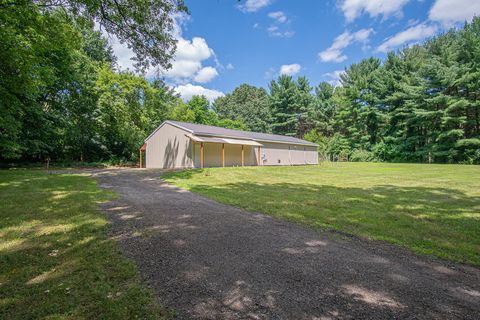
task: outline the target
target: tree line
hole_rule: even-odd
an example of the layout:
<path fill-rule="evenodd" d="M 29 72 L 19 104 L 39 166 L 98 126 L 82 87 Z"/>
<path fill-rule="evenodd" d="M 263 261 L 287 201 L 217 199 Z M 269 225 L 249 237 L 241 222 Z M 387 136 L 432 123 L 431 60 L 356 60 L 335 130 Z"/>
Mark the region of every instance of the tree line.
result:
<path fill-rule="evenodd" d="M 269 92 L 247 85 L 242 85 L 226 96 L 217 99 L 214 103 L 214 108 L 220 117 L 244 121 L 249 130 L 269 132 L 300 137 L 318 143 L 320 155 L 326 159 L 341 159 L 356 161 L 379 161 L 457 163 L 480 164 L 480 18 L 476 17 L 460 29 L 453 29 L 428 41 L 389 54 L 383 62 L 376 58 L 365 59 L 346 68 L 340 77 L 340 87 L 324 82 L 313 88 L 304 76 L 295 80 L 290 76 L 283 75 L 270 83 Z"/>
<path fill-rule="evenodd" d="M 172 16 L 187 10 L 180 0 L 139 0 L 107 2 L 94 0 L 44 1 L 0 1 L 0 161 L 100 161 L 118 162 L 135 160 L 144 138 L 166 119 L 295 136 L 319 143 L 321 157 L 332 159 L 346 159 L 354 161 L 386 161 L 480 163 L 480 19 L 476 18 L 461 29 L 454 29 L 422 44 L 389 53 L 384 61 L 374 58 L 365 59 L 347 68 L 341 76 L 339 87 L 323 82 L 313 88 L 305 77 L 282 76 L 271 82 L 267 90 L 244 84 L 210 104 L 205 97 L 195 96 L 185 103 L 162 79 L 148 80 L 140 73 L 119 70 L 112 50 L 105 38 L 95 25 L 100 26 L 126 43 L 136 53 L 137 72 L 152 67 L 168 68 L 175 47 Z"/>

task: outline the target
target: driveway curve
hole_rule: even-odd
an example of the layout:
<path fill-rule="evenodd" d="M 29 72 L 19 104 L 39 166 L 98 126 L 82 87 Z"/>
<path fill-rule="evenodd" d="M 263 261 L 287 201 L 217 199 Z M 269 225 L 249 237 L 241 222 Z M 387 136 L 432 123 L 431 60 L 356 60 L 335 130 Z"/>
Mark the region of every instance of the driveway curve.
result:
<path fill-rule="evenodd" d="M 101 205 L 112 224 L 112 236 L 117 240 L 122 251 L 135 262 L 146 282 L 153 288 L 160 303 L 175 310 L 179 319 L 478 319 L 480 314 L 480 269 L 473 267 L 450 263 L 433 258 L 416 255 L 407 250 L 383 243 L 345 236 L 335 232 L 315 230 L 257 213 L 247 212 L 171 186 L 161 181 L 161 170 L 104 170 L 93 174 L 101 187 L 113 190 L 121 195 L 115 200 Z"/>

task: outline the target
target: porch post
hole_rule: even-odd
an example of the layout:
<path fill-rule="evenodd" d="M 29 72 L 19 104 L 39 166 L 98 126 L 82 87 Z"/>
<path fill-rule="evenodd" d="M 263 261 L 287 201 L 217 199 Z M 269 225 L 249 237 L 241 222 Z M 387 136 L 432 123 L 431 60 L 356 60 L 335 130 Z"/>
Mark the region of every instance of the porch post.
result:
<path fill-rule="evenodd" d="M 259 145 L 258 147 L 257 158 L 257 165 L 260 166 L 260 157 L 261 159 L 260 154 L 261 150 Z"/>
<path fill-rule="evenodd" d="M 142 148 L 140 148 L 139 151 L 139 168 L 142 168 Z"/>
<path fill-rule="evenodd" d="M 200 149 L 201 153 L 200 151 L 201 155 L 200 153 L 201 160 L 200 158 L 201 162 L 201 168 L 205 167 L 204 166 L 204 145 L 202 141 L 201 144 L 201 151 Z"/>
<path fill-rule="evenodd" d="M 192 157 L 192 167 L 195 168 L 195 142 L 192 140 L 191 139 L 192 143 L 191 151 Z"/>
<path fill-rule="evenodd" d="M 222 147 L 222 167 L 225 167 L 225 145 L 223 142 Z"/>
<path fill-rule="evenodd" d="M 243 168 L 244 165 L 244 145 L 242 145 L 242 149 L 241 160 L 241 164 Z"/>

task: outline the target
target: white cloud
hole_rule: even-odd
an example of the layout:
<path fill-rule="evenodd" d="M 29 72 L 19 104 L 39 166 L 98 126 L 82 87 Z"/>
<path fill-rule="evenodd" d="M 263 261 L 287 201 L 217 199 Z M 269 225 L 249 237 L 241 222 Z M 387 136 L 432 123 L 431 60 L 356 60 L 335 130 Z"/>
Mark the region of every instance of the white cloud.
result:
<path fill-rule="evenodd" d="M 288 30 L 286 29 L 285 24 L 287 24 L 290 22 L 284 12 L 280 11 L 275 11 L 277 12 L 270 12 L 267 16 L 274 20 L 274 23 L 272 24 L 266 29 L 268 33 L 271 37 L 276 37 L 287 38 L 292 37 L 295 33 L 294 31 Z"/>
<path fill-rule="evenodd" d="M 341 50 L 332 49 L 328 49 L 319 53 L 319 57 L 322 61 L 327 62 L 333 61 L 334 62 L 341 62 L 347 60 L 347 55 L 343 54 Z"/>
<path fill-rule="evenodd" d="M 227 70 L 233 70 L 234 69 L 234 65 L 232 63 L 228 63 L 226 67 Z"/>
<path fill-rule="evenodd" d="M 288 65 L 282 65 L 280 68 L 280 74 L 283 75 L 294 75 L 301 71 L 301 65 L 297 64 L 290 64 Z"/>
<path fill-rule="evenodd" d="M 392 15 L 402 16 L 402 7 L 410 0 L 342 0 L 339 5 L 343 13 L 347 22 L 351 22 L 364 13 L 368 13 L 372 17 L 383 16 L 381 17 L 386 18 Z"/>
<path fill-rule="evenodd" d="M 191 99 L 194 95 L 202 95 L 206 97 L 210 102 L 212 102 L 217 98 L 225 95 L 224 94 L 224 93 L 219 91 L 205 88 L 201 86 L 189 84 L 184 84 L 186 85 L 180 85 L 174 88 L 174 91 L 178 93 L 182 99 L 183 101 L 187 101 Z"/>
<path fill-rule="evenodd" d="M 336 37 L 333 43 L 330 47 L 323 51 L 318 54 L 321 61 L 328 62 L 332 61 L 335 62 L 341 62 L 347 59 L 347 56 L 341 51 L 350 45 L 350 44 L 358 42 L 363 43 L 367 43 L 369 36 L 373 33 L 373 29 L 369 28 L 370 29 L 362 29 L 356 32 L 352 33 L 346 31 L 340 35 Z"/>
<path fill-rule="evenodd" d="M 433 35 L 434 35 L 437 30 L 436 26 L 432 26 L 424 24 L 420 24 L 409 28 L 396 34 L 385 41 L 377 48 L 377 51 L 382 52 L 387 52 L 399 46 L 424 39 Z"/>
<path fill-rule="evenodd" d="M 286 30 L 287 31 L 280 30 L 280 28 L 279 27 L 275 25 L 272 25 L 267 28 L 268 34 L 272 37 L 290 38 L 291 37 L 295 34 L 295 32 Z"/>
<path fill-rule="evenodd" d="M 172 64 L 172 68 L 161 73 L 176 82 L 192 80 L 203 83 L 211 80 L 219 74 L 214 67 L 203 67 L 202 62 L 214 56 L 214 52 L 208 45 L 205 39 L 199 37 L 195 37 L 190 41 L 182 38 L 178 39 L 177 48 Z"/>
<path fill-rule="evenodd" d="M 202 67 L 201 61 L 189 60 L 177 60 L 172 62 L 172 67 L 166 71 L 162 71 L 162 74 L 168 78 L 176 79 L 180 80 L 184 78 L 188 79 L 193 77 Z"/>
<path fill-rule="evenodd" d="M 270 5 L 273 1 L 274 0 L 246 0 L 245 4 L 241 5 L 238 6 L 238 8 L 244 12 L 255 12 L 266 6 Z"/>
<path fill-rule="evenodd" d="M 178 39 L 177 50 L 175 55 L 176 59 L 181 60 L 196 60 L 201 61 L 209 58 L 213 55 L 213 51 L 208 45 L 205 39 L 199 37 L 195 37 L 190 41 L 182 38 Z"/>
<path fill-rule="evenodd" d="M 344 72 L 344 70 L 336 70 L 328 73 L 326 73 L 322 76 L 328 77 L 330 80 L 327 81 L 327 82 L 336 87 L 341 86 L 340 77 Z"/>
<path fill-rule="evenodd" d="M 278 23 L 284 23 L 288 22 L 288 19 L 284 12 L 280 11 L 275 11 L 277 12 L 270 12 L 267 16 L 273 19 Z"/>
<path fill-rule="evenodd" d="M 213 67 L 207 66 L 209 67 L 205 67 L 198 71 L 194 78 L 194 81 L 201 83 L 205 83 L 210 81 L 215 78 L 218 74 L 217 70 Z"/>
<path fill-rule="evenodd" d="M 369 37 L 373 30 L 374 29 L 362 29 L 352 34 L 353 38 L 351 38 L 355 41 L 362 42 L 367 41 Z"/>
<path fill-rule="evenodd" d="M 471 21 L 474 15 L 480 15 L 480 1 L 476 0 L 436 0 L 431 9 L 429 13 L 429 19 L 433 21 L 441 22 L 445 25 L 450 25 L 457 22 Z"/>
<path fill-rule="evenodd" d="M 177 49 L 171 62 L 172 66 L 169 70 L 157 70 L 151 69 L 146 71 L 146 76 L 161 75 L 175 83 L 184 83 L 192 80 L 197 82 L 204 83 L 210 81 L 218 75 L 218 71 L 215 67 L 203 66 L 204 61 L 213 58 L 216 66 L 220 65 L 213 50 L 208 45 L 205 39 L 200 37 L 195 37 L 190 40 L 182 38 L 182 26 L 189 20 L 188 16 L 183 15 L 175 16 L 175 21 L 173 34 L 177 41 Z M 105 33 L 103 34 L 109 38 L 109 42 L 112 46 L 114 53 L 117 58 L 117 64 L 121 70 L 129 69 L 134 71 L 133 63 L 135 62 L 130 59 L 136 56 L 125 44 L 121 44 L 115 36 L 109 36 Z"/>

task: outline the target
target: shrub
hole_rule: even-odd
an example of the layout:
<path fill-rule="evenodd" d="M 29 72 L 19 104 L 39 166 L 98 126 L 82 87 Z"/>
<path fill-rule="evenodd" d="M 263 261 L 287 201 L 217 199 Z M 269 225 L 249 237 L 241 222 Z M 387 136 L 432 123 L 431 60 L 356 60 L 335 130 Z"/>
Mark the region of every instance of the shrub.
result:
<path fill-rule="evenodd" d="M 353 162 L 378 162 L 379 160 L 376 156 L 374 152 L 363 149 L 353 149 L 350 154 L 350 156 L 349 160 Z"/>

